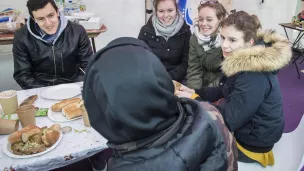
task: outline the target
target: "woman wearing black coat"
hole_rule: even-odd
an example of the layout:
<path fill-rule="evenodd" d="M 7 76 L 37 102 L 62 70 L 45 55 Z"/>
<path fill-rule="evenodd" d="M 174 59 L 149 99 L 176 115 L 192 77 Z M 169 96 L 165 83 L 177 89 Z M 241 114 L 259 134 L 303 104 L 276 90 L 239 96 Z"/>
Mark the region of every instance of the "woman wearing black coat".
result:
<path fill-rule="evenodd" d="M 179 11 L 175 0 L 155 0 L 155 7 L 156 13 L 150 17 L 147 23 L 141 29 L 139 34 L 138 39 L 143 40 L 152 50 L 155 55 L 159 58 L 169 74 L 173 80 L 180 81 L 184 80 L 186 76 L 188 64 L 189 41 L 191 34 L 190 27 L 186 24 L 181 13 Z"/>

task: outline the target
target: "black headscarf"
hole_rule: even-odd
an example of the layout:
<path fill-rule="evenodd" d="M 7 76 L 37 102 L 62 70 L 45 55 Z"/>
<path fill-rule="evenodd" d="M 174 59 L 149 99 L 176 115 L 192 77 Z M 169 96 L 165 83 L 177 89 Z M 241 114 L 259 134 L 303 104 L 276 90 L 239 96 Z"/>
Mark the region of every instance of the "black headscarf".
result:
<path fill-rule="evenodd" d="M 172 136 L 181 124 L 184 117 L 182 108 L 179 103 L 179 99 L 174 94 L 174 86 L 169 75 L 159 59 L 153 54 L 148 46 L 143 41 L 133 38 L 119 38 L 109 43 L 106 47 L 95 54 L 92 58 L 87 68 L 84 83 L 83 97 L 92 127 L 96 130 L 109 141 L 109 146 L 115 149 L 128 151 L 161 141 L 166 136 Z"/>

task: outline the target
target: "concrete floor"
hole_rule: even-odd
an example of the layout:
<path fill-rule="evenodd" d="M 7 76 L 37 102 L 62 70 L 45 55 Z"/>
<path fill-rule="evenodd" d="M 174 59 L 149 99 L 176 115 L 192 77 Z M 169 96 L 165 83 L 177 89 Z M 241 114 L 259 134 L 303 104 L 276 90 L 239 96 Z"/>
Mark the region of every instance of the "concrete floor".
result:
<path fill-rule="evenodd" d="M 13 78 L 14 65 L 13 64 L 12 45 L 0 45 L 0 91 L 8 90 L 10 89 L 17 90 L 21 90 L 20 86 L 19 86 Z"/>

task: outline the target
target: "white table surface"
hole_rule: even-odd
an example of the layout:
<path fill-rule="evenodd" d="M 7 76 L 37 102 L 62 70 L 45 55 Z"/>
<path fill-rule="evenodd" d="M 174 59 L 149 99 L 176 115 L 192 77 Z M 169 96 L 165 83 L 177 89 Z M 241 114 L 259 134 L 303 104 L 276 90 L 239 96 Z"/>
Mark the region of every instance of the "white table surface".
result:
<path fill-rule="evenodd" d="M 40 156 L 24 159 L 18 159 L 12 158 L 3 153 L 2 147 L 8 136 L 9 135 L 0 135 L 0 171 L 8 171 L 13 170 L 20 171 L 44 171 L 66 166 L 91 156 L 108 147 L 106 145 L 107 140 L 97 133 L 93 128 L 85 127 L 82 119 L 78 119 L 70 122 L 60 123 L 62 127 L 63 126 L 71 126 L 73 129 L 73 131 L 67 134 L 63 134 L 63 138 L 56 148 L 49 152 Z M 37 94 L 38 98 L 34 105 L 40 108 L 49 108 L 50 106 L 58 101 L 49 100 L 41 97 L 41 92 L 47 88 L 48 87 L 43 88 L 34 89 L 19 91 L 17 92 L 18 100 L 19 104 L 25 99 L 30 96 Z M 50 126 L 55 123 L 47 117 L 36 117 L 36 124 L 39 126 Z M 81 130 L 87 129 L 88 131 L 79 133 L 74 131 L 74 129 Z M 82 86 L 82 83 L 76 83 L 81 86 Z M 21 128 L 21 124 L 19 128 Z"/>

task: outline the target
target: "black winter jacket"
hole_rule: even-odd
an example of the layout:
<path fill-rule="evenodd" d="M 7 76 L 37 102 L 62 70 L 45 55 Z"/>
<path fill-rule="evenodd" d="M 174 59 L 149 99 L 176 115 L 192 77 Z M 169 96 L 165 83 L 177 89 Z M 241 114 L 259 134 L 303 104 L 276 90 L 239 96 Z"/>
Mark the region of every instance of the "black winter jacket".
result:
<path fill-rule="evenodd" d="M 270 31 L 258 33 L 258 40 L 264 42 L 263 45 L 258 45 L 238 50 L 231 55 L 225 58 L 222 65 L 222 69 L 224 76 L 221 80 L 219 87 L 207 87 L 195 91 L 200 95 L 203 100 L 214 101 L 224 98 L 226 99 L 218 106 L 230 131 L 234 132 L 235 137 L 239 144 L 250 151 L 257 152 L 269 152 L 277 141 L 281 138 L 284 128 L 284 120 L 282 98 L 279 83 L 276 75 L 279 70 L 288 64 L 291 58 L 291 49 L 287 40 L 282 36 Z"/>

